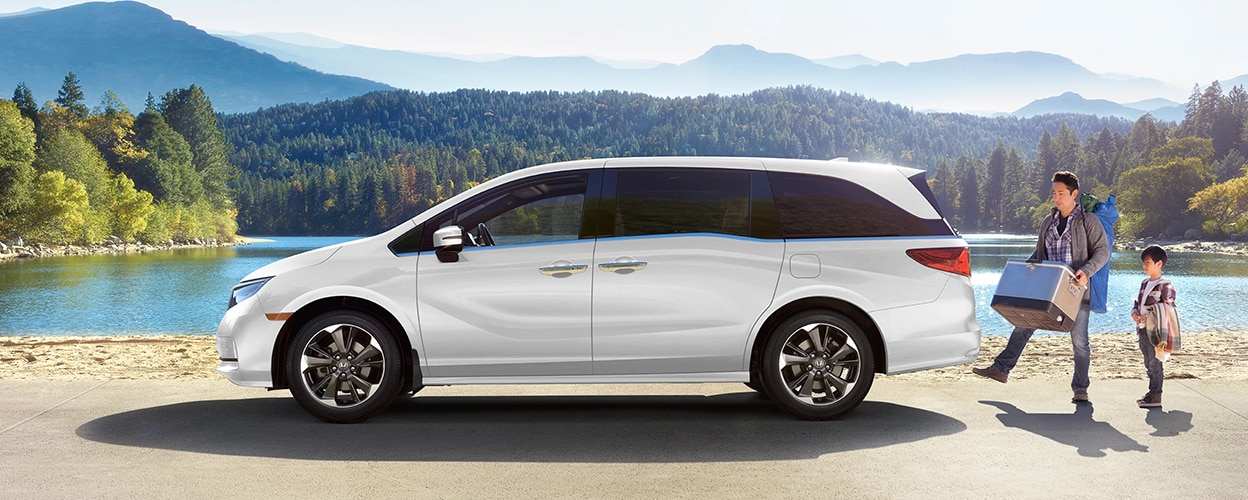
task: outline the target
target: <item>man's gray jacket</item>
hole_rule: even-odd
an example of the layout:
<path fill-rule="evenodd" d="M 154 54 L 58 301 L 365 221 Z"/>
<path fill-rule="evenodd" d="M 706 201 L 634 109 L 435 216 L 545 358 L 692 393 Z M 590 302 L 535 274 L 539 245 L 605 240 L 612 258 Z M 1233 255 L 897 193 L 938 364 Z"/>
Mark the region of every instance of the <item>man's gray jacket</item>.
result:
<path fill-rule="evenodd" d="M 1073 217 L 1067 222 L 1071 226 L 1066 230 L 1071 232 L 1072 257 L 1074 261 L 1069 264 L 1073 271 L 1083 270 L 1085 276 L 1090 279 L 1093 274 L 1108 263 L 1111 253 L 1104 228 L 1096 216 L 1081 210 L 1079 214 Z M 1031 260 L 1050 260 L 1044 243 L 1045 233 L 1058 215 L 1056 207 L 1043 221 L 1041 225 L 1036 249 L 1031 256 Z"/>

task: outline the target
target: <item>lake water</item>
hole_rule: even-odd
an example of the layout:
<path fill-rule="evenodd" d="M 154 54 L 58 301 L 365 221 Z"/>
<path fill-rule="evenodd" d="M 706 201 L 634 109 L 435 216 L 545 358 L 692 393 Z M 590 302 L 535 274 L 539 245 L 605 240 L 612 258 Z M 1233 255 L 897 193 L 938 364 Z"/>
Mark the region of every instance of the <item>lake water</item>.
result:
<path fill-rule="evenodd" d="M 226 306 L 230 288 L 249 272 L 275 260 L 310 249 L 353 239 L 349 237 L 266 237 L 275 241 L 236 247 L 174 250 L 134 255 L 21 259 L 0 263 L 0 336 L 31 335 L 213 334 Z M 1172 253 L 1165 274 L 1174 281 L 1184 331 L 1248 330 L 1248 257 L 1189 253 Z M 966 235 L 972 247 L 972 276 L 977 302 L 977 316 L 985 335 L 1008 335 L 1012 328 L 988 306 L 1007 258 L 1028 256 L 1034 247 L 1035 236 Z M 1111 261 L 1109 313 L 1093 315 L 1089 325 L 1092 333 L 1128 332 L 1132 327 L 1128 312 L 1143 275 L 1136 252 L 1115 252 Z"/>

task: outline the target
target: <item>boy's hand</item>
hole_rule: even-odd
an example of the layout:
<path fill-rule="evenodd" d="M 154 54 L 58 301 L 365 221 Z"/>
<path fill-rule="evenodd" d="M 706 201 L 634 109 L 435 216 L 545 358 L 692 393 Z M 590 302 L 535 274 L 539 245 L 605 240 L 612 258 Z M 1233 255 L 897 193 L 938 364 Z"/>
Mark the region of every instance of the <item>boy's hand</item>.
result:
<path fill-rule="evenodd" d="M 1087 285 L 1088 278 L 1087 277 L 1082 270 L 1077 270 L 1074 275 L 1075 284 L 1078 286 L 1083 287 Z"/>

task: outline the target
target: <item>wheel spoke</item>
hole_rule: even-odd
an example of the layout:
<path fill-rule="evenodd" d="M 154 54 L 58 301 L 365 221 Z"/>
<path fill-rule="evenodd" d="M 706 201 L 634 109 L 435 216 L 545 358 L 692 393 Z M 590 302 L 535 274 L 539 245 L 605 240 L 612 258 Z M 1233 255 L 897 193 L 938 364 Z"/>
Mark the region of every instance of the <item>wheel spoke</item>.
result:
<path fill-rule="evenodd" d="M 329 366 L 333 364 L 333 360 L 316 357 L 309 357 L 311 356 L 304 356 L 305 363 L 308 368 L 319 368 Z"/>
<path fill-rule="evenodd" d="M 373 385 L 367 381 L 352 373 L 348 378 L 348 380 L 353 390 L 351 391 L 356 403 L 360 402 L 368 397 L 371 393 Z"/>
<path fill-rule="evenodd" d="M 809 357 L 803 356 L 787 354 L 783 355 L 784 366 L 803 365 L 809 363 L 810 361 Z"/>
<path fill-rule="evenodd" d="M 829 396 L 837 398 L 844 396 L 848 387 L 848 381 L 845 380 L 830 373 L 828 373 L 823 378 L 825 385 L 835 387 L 836 391 L 836 395 L 829 393 Z"/>
<path fill-rule="evenodd" d="M 381 356 L 381 352 L 373 345 L 369 345 L 369 346 L 357 355 L 356 356 L 356 364 L 359 364 L 365 361 L 370 361 Z"/>
<path fill-rule="evenodd" d="M 811 341 L 813 351 L 817 353 L 824 350 L 824 336 L 823 332 L 824 326 L 820 325 L 815 325 L 807 331 L 807 333 Z"/>
<path fill-rule="evenodd" d="M 318 381 L 316 383 L 311 389 L 312 394 L 315 395 L 320 394 L 323 400 L 327 394 L 332 395 L 328 386 L 334 382 L 334 376 L 326 376 Z"/>
<path fill-rule="evenodd" d="M 841 347 L 829 358 L 829 362 L 834 363 L 840 363 L 845 357 L 853 355 L 856 351 L 848 343 L 841 345 Z"/>
<path fill-rule="evenodd" d="M 330 333 L 331 336 L 334 342 L 334 348 L 336 353 L 343 353 L 347 352 L 347 348 L 344 343 L 343 334 L 343 326 L 340 326 Z"/>
<path fill-rule="evenodd" d="M 314 343 L 308 345 L 305 351 L 305 359 L 309 358 L 308 357 L 307 351 L 310 351 L 315 354 L 317 358 L 329 360 L 333 358 L 332 354 L 324 350 L 319 346 Z"/>

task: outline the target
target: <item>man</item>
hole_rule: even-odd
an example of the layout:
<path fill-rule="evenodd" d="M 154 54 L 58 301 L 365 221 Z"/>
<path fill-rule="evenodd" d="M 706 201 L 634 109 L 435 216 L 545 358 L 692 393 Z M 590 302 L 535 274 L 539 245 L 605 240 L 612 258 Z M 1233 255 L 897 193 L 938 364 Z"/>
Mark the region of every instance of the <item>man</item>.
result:
<path fill-rule="evenodd" d="M 1107 241 L 1105 230 L 1095 216 L 1085 213 L 1079 204 L 1079 188 L 1077 175 L 1067 171 L 1059 171 L 1052 176 L 1052 195 L 1055 208 L 1042 222 L 1036 248 L 1030 258 L 1063 262 L 1072 268 L 1077 285 L 1087 286 L 1089 277 L 1109 262 L 1111 250 Z M 1075 371 L 1071 385 L 1075 402 L 1088 401 L 1090 353 L 1088 322 L 1090 313 L 1089 296 L 1086 290 L 1071 335 Z M 1017 363 L 1024 348 L 1036 330 L 1031 328 L 1015 327 L 1006 346 L 996 357 L 992 365 L 986 368 L 973 368 L 973 373 L 1004 383 L 1008 381 L 1008 375 Z"/>

